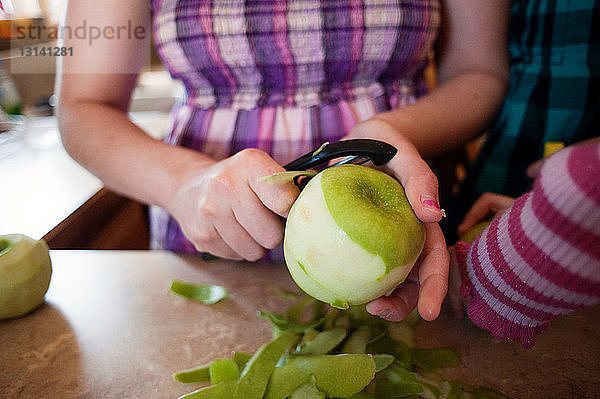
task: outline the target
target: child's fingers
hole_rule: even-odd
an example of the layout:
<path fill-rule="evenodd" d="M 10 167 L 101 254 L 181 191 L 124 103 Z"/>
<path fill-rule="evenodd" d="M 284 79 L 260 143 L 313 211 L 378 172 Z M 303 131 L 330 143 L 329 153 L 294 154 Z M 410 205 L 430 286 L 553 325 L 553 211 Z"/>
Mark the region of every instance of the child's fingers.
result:
<path fill-rule="evenodd" d="M 512 205 L 514 198 L 503 195 L 487 192 L 479 197 L 468 212 L 465 215 L 462 222 L 457 229 L 458 234 L 461 235 L 479 222 L 490 218 L 490 216 L 503 211 Z"/>
<path fill-rule="evenodd" d="M 545 159 L 541 159 L 529 165 L 526 170 L 526 173 L 529 178 L 533 179 L 537 178 L 542 167 L 545 161 Z"/>

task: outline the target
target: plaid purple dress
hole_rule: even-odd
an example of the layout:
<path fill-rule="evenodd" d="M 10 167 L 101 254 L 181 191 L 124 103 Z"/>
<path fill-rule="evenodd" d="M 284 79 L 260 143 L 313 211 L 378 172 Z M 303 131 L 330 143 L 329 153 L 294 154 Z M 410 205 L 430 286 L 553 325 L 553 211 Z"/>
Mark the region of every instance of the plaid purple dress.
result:
<path fill-rule="evenodd" d="M 252 147 L 266 151 L 277 161 L 283 164 L 311 150 L 326 141 L 333 142 L 345 136 L 355 124 L 380 112 L 412 103 L 427 91 L 422 74 L 439 30 L 441 14 L 439 0 L 152 0 L 153 26 L 158 53 L 174 78 L 182 81 L 186 89 L 186 98 L 173 109 L 173 125 L 165 140 L 169 144 L 193 148 L 217 159 L 223 159 L 243 149 Z M 153 208 L 151 213 L 152 248 L 194 253 L 194 247 L 185 239 L 176 222 L 163 209 Z"/>

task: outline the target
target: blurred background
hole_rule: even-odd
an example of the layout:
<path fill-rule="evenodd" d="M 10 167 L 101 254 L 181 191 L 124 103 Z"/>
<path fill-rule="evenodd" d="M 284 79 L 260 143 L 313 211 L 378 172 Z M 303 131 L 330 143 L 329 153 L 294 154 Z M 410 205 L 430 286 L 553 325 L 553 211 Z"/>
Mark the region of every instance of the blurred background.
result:
<path fill-rule="evenodd" d="M 53 112 L 57 101 L 54 90 L 57 57 L 40 54 L 40 50 L 55 46 L 59 23 L 65 11 L 67 0 L 0 0 L 0 127 L 0 170 L 3 174 L 0 201 L 0 234 L 22 233 L 38 239 L 44 237 L 52 248 L 143 249 L 148 247 L 146 207 L 106 190 L 99 180 L 72 160 L 63 149 Z M 169 122 L 169 111 L 183 93 L 181 86 L 170 78 L 152 48 L 145 67 L 140 76 L 130 107 L 130 118 L 150 135 L 158 139 L 165 135 Z"/>

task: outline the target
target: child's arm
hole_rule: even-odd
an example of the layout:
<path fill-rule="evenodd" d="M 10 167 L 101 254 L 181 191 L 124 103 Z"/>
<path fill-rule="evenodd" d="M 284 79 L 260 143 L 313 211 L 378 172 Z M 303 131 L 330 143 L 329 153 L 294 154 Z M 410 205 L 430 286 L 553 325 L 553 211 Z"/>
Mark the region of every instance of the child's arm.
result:
<path fill-rule="evenodd" d="M 534 345 L 536 333 L 540 333 L 552 319 L 580 308 L 592 306 L 600 301 L 600 141 L 589 144 L 573 146 L 555 154 L 546 161 L 532 191 L 517 199 L 507 211 L 495 220 L 470 245 L 459 241 L 455 248 L 462 279 L 461 295 L 470 299 L 466 313 L 474 323 L 488 330 L 497 338 L 516 340 L 528 349 Z"/>

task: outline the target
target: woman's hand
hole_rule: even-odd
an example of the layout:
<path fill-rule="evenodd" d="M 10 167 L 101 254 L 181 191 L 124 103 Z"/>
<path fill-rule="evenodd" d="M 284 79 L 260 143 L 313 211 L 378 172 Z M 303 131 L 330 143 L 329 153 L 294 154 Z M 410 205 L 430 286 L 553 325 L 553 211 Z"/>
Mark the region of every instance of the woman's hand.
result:
<path fill-rule="evenodd" d="M 254 149 L 246 149 L 229 158 L 212 164 L 182 186 L 167 209 L 179 223 L 185 236 L 193 243 L 198 251 L 229 259 L 255 261 L 261 258 L 268 249 L 274 248 L 282 241 L 284 229 L 280 217 L 286 217 L 291 206 L 299 193 L 299 189 L 292 183 L 284 185 L 276 185 L 259 182 L 260 178 L 284 170 L 272 158 L 262 151 Z"/>
<path fill-rule="evenodd" d="M 408 199 L 417 217 L 426 224 L 426 238 L 423 252 L 404 283 L 399 286 L 391 295 L 378 298 L 367 305 L 367 311 L 390 321 L 400 321 L 405 317 L 417 306 L 422 317 L 427 320 L 434 320 L 438 315 L 448 287 L 448 277 L 449 257 L 445 240 L 438 223 L 444 215 L 444 211 L 440 209 L 438 195 L 438 182 L 436 177 L 415 147 L 393 126 L 382 120 L 372 119 L 355 126 L 347 138 L 373 138 L 387 142 L 396 147 L 398 151 L 394 158 L 384 166 L 386 171 L 396 177 L 404 187 Z"/>
<path fill-rule="evenodd" d="M 398 179 L 404 188 L 408 199 L 417 217 L 424 222 L 439 222 L 444 215 L 444 211 L 440 209 L 437 178 L 423 159 L 414 145 L 407 139 L 393 126 L 385 121 L 373 118 L 356 125 L 345 139 L 367 138 L 381 140 L 394 146 L 398 151 L 394 158 L 385 165 L 384 170 Z"/>
<path fill-rule="evenodd" d="M 448 289 L 449 255 L 441 229 L 437 223 L 426 223 L 426 239 L 424 249 L 407 279 L 388 296 L 381 297 L 369 303 L 366 308 L 368 312 L 390 321 L 400 321 L 410 314 L 416 305 L 422 318 L 429 321 L 436 319 L 440 312 L 441 306 Z"/>

